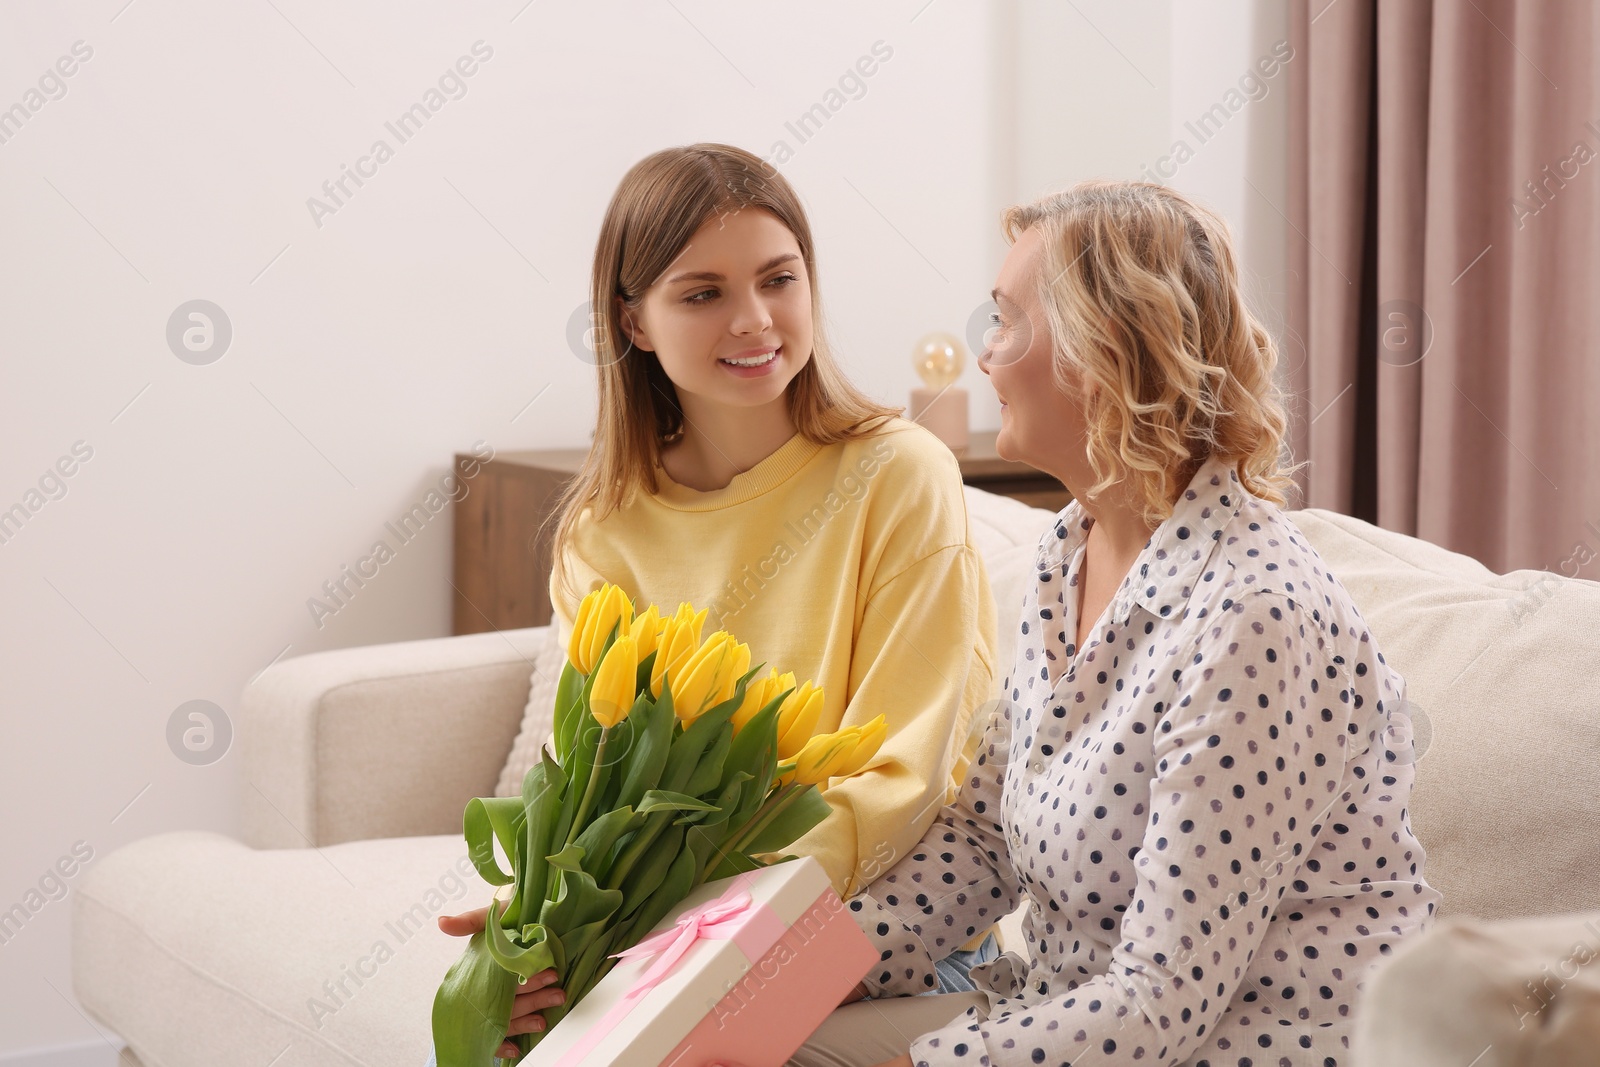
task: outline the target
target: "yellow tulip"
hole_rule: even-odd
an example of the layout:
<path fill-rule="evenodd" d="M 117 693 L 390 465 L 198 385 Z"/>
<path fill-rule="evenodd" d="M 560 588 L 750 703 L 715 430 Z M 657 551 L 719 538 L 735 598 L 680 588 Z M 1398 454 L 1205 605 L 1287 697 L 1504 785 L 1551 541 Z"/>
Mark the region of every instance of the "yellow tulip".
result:
<path fill-rule="evenodd" d="M 780 784 L 825 785 L 830 778 L 858 773 L 877 752 L 887 732 L 885 719 L 881 714 L 866 724 L 812 737 L 796 756 L 794 769 L 780 777 Z"/>
<path fill-rule="evenodd" d="M 727 631 L 716 631 L 671 678 L 674 711 L 684 724 L 691 723 L 710 708 L 732 697 L 738 678 L 749 669 L 750 653 L 747 645 L 737 642 Z"/>
<path fill-rule="evenodd" d="M 569 643 L 569 659 L 575 669 L 584 675 L 592 672 L 607 638 L 614 627 L 620 625 L 625 633 L 632 622 L 632 604 L 620 588 L 609 583 L 605 584 L 585 596 L 578 609 Z"/>
<path fill-rule="evenodd" d="M 661 617 L 657 605 L 651 604 L 644 613 L 636 616 L 627 630 L 628 634 L 634 638 L 638 649 L 638 656 L 641 661 L 656 651 L 664 621 Z"/>
<path fill-rule="evenodd" d="M 778 730 L 778 756 L 781 761 L 787 761 L 800 751 L 810 739 L 816 727 L 824 701 L 824 691 L 808 680 L 791 694 L 780 708 Z"/>
<path fill-rule="evenodd" d="M 568 647 L 568 658 L 575 670 L 585 674 L 590 673 L 584 669 L 584 650 L 586 646 L 585 631 L 594 614 L 596 606 L 604 591 L 603 587 L 586 594 L 581 601 L 575 616 Z"/>
<path fill-rule="evenodd" d="M 764 707 L 781 693 L 794 686 L 794 677 L 791 671 L 780 675 L 775 668 L 769 668 L 769 674 L 764 678 L 753 678 L 747 686 L 743 703 L 730 719 L 736 731 L 740 730 Z"/>
<path fill-rule="evenodd" d="M 660 697 L 663 680 L 670 676 L 675 685 L 678 672 L 701 645 L 701 633 L 707 614 L 707 608 L 695 613 L 690 604 L 682 603 L 672 618 L 665 621 L 659 637 L 651 677 L 651 688 L 653 696 Z"/>
<path fill-rule="evenodd" d="M 843 777 L 857 774 L 876 755 L 887 734 L 887 727 L 884 715 L 880 713 L 867 723 L 857 728 L 860 731 L 856 745 L 849 757 L 830 769 L 830 777 Z"/>
<path fill-rule="evenodd" d="M 636 696 L 635 685 L 639 659 L 636 642 L 631 635 L 623 634 L 615 640 L 596 670 L 590 694 L 591 715 L 604 727 L 613 727 L 627 717 L 631 710 Z"/>
<path fill-rule="evenodd" d="M 834 763 L 853 750 L 855 743 L 853 728 L 830 734 L 817 735 L 811 738 L 796 756 L 794 769 L 779 777 L 780 784 L 791 784 L 812 785 L 825 784 L 829 777 L 828 770 Z"/>

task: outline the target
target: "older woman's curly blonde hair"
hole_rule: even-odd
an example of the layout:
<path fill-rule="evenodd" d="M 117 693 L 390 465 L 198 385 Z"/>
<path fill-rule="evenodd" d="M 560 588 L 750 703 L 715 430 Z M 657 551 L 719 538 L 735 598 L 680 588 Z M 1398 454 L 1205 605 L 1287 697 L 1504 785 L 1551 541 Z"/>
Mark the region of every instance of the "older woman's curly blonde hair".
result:
<path fill-rule="evenodd" d="M 1134 482 L 1146 519 L 1156 525 L 1170 516 L 1176 498 L 1204 460 L 1214 455 L 1231 461 L 1245 487 L 1255 495 L 1282 505 L 1292 480 L 1282 461 L 1287 416 L 1272 374 L 1278 358 L 1275 342 L 1245 306 L 1229 231 L 1222 219 L 1174 190 L 1154 183 L 1095 180 L 1005 211 L 1001 222 L 1008 241 L 1037 226 L 1045 246 L 1038 296 L 1053 342 L 1055 380 L 1065 390 L 1072 371 L 1080 381 L 1085 411 L 1088 461 L 1099 482 L 1084 492 L 1092 497 L 1121 482 Z"/>

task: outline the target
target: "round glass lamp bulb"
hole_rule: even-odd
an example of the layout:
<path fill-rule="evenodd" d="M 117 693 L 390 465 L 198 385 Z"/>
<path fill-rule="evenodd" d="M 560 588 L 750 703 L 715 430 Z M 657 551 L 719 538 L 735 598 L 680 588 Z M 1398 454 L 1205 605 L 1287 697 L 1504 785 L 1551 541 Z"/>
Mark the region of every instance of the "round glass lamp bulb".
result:
<path fill-rule="evenodd" d="M 931 333 L 919 339 L 914 348 L 913 365 L 925 385 L 930 389 L 937 391 L 946 389 L 959 378 L 964 368 L 966 353 L 961 341 L 954 336 L 946 333 Z"/>

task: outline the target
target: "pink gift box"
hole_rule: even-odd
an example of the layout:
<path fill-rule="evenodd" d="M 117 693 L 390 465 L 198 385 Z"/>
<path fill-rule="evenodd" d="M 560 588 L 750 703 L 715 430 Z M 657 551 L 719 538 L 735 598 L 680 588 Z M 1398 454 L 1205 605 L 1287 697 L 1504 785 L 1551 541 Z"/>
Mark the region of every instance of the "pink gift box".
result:
<path fill-rule="evenodd" d="M 858 928 L 815 859 L 805 857 L 700 886 L 640 944 L 643 953 L 623 958 L 521 1062 L 538 1067 L 705 1067 L 707 1063 L 728 1062 L 747 1067 L 781 1067 L 880 958 L 877 951 Z"/>

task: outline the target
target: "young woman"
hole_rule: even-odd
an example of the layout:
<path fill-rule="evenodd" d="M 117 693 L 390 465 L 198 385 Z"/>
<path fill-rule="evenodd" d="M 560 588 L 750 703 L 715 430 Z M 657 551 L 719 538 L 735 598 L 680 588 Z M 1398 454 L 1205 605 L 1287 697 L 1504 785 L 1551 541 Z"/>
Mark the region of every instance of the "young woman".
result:
<path fill-rule="evenodd" d="M 953 454 L 931 434 L 863 396 L 842 376 L 824 336 L 812 234 L 797 196 L 784 178 L 750 153 L 724 145 L 702 144 L 655 153 L 631 168 L 615 193 L 602 224 L 591 279 L 600 403 L 594 445 L 558 509 L 550 593 L 564 644 L 582 595 L 605 580 L 670 611 L 683 601 L 708 611 L 705 633 L 725 628 L 749 645 L 755 658 L 820 685 L 826 696 L 815 730 L 826 732 L 887 715 L 889 736 L 866 770 L 826 791 L 834 813 L 788 851 L 817 858 L 841 895 L 849 896 L 907 853 L 955 791 L 976 740 L 966 741 L 976 707 L 993 696 L 995 612 L 986 573 L 970 539 L 959 471 Z M 562 1002 L 554 974 L 545 971 L 520 987 L 508 1036 L 541 1029 L 538 1009 Z M 953 988 L 971 988 L 962 964 L 993 955 L 993 939 L 952 962 Z M 482 928 L 481 910 L 440 920 L 447 933 L 469 933 Z"/>
<path fill-rule="evenodd" d="M 1023 609 L 1015 662 L 963 788 L 912 852 L 848 904 L 884 957 L 857 991 L 873 999 L 839 1008 L 793 1063 L 1029 1067 L 1037 1064 L 1348 1065 L 1352 1012 L 1368 968 L 1427 925 L 1441 897 L 1424 879 L 1425 854 L 1407 820 L 1412 761 L 1396 752 L 1403 685 L 1345 591 L 1281 509 L 1283 412 L 1273 389 L 1274 343 L 1245 307 L 1226 225 L 1179 193 L 1148 183 L 1090 182 L 1004 214 L 1011 249 L 998 278 L 999 334 L 980 360 L 1003 405 L 997 451 L 1059 476 L 1076 497 L 1043 538 Z M 972 971 L 978 991 L 914 998 L 947 945 L 1023 905 L 1028 958 L 1009 953 Z"/>

